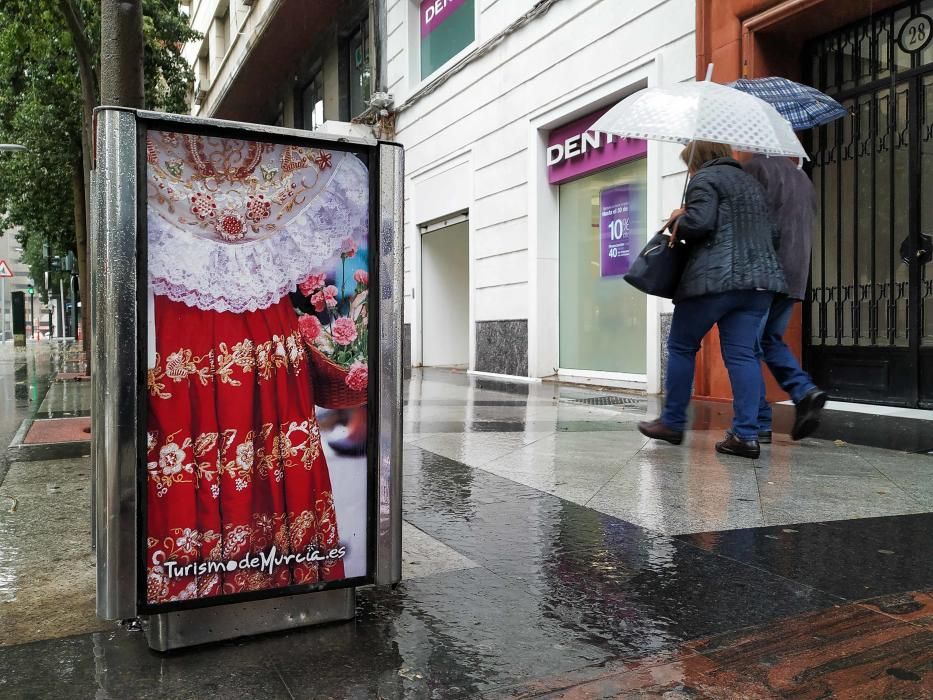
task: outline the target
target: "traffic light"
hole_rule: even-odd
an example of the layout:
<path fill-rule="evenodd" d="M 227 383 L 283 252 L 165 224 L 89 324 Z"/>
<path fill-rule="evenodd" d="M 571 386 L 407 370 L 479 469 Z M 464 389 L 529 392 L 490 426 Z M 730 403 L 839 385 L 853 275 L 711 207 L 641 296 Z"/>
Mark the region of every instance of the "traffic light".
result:
<path fill-rule="evenodd" d="M 29 284 L 27 288 L 27 292 L 29 296 L 33 296 L 35 292 L 34 288 L 32 284 Z"/>

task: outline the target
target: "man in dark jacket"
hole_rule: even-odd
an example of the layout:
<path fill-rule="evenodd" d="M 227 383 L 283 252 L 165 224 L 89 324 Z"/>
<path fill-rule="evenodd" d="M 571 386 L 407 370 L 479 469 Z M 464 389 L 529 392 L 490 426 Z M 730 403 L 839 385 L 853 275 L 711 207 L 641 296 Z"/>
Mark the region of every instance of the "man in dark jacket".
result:
<path fill-rule="evenodd" d="M 755 459 L 759 456 L 758 419 L 760 364 L 755 355 L 759 330 L 775 294 L 786 292 L 784 276 L 774 248 L 777 233 L 763 191 L 732 157 L 729 146 L 701 141 L 688 146 L 681 155 L 692 176 L 686 194 L 685 209 L 675 211 L 670 219 L 677 222 L 675 236 L 684 241 L 688 258 L 674 298 L 675 308 L 668 343 L 668 367 L 664 410 L 658 420 L 639 423 L 639 430 L 646 436 L 676 444 L 682 441 L 695 371 L 695 357 L 701 342 L 714 324 L 719 328 L 722 352 L 732 385 L 734 415 L 732 428 L 716 447 L 718 452 Z"/>
<path fill-rule="evenodd" d="M 757 155 L 744 163 L 744 169 L 762 185 L 780 235 L 779 257 L 787 282 L 787 295 L 776 295 L 762 326 L 759 353 L 784 391 L 790 395 L 796 406 L 796 415 L 791 439 L 799 440 L 811 434 L 818 426 L 822 409 L 828 398 L 802 369 L 783 338 L 795 305 L 806 297 L 810 264 L 813 222 L 816 210 L 816 196 L 812 183 L 803 171 L 787 158 L 773 158 Z M 759 442 L 771 443 L 772 409 L 767 400 L 763 375 L 760 386 L 761 396 L 759 410 Z"/>

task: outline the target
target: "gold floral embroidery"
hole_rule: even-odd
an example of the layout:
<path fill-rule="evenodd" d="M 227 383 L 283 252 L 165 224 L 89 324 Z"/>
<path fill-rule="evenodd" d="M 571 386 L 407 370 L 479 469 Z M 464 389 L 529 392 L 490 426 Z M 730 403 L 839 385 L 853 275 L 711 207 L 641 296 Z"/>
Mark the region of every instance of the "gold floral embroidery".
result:
<path fill-rule="evenodd" d="M 255 458 L 254 439 L 254 431 L 249 431 L 242 442 L 238 444 L 232 452 L 232 458 L 228 459 L 223 466 L 223 473 L 233 480 L 237 491 L 245 489 L 251 482 Z M 230 455 L 230 448 L 232 441 L 228 441 L 225 448 L 225 455 Z M 231 432 L 235 435 L 236 431 L 224 431 Z"/>
<path fill-rule="evenodd" d="M 255 469 L 261 478 L 266 479 L 271 475 L 274 480 L 278 483 L 283 477 L 283 472 L 279 465 L 279 456 L 277 452 L 278 446 L 274 439 L 271 447 L 271 451 L 267 452 L 265 446 L 273 429 L 273 424 L 269 423 L 262 426 L 256 439 L 257 443 Z"/>
<path fill-rule="evenodd" d="M 290 546 L 293 551 L 299 551 L 310 545 L 317 545 L 317 525 L 315 515 L 312 511 L 304 511 L 300 513 L 290 513 L 289 518 L 290 522 L 289 533 Z"/>
<path fill-rule="evenodd" d="M 320 431 L 315 419 L 311 419 L 300 422 L 292 422 L 286 427 L 282 427 L 278 440 L 278 448 L 281 460 L 286 468 L 296 466 L 296 462 L 289 458 L 297 457 L 299 462 L 305 469 L 310 471 L 321 453 Z"/>
<path fill-rule="evenodd" d="M 225 342 L 219 343 L 218 347 L 220 351 L 217 356 L 216 374 L 223 382 L 228 383 L 232 386 L 240 386 L 242 382 L 232 377 L 234 367 L 239 367 L 245 372 L 252 372 L 255 362 L 253 356 L 254 343 L 250 339 L 246 339 L 234 345 L 231 351 Z"/>
<path fill-rule="evenodd" d="M 197 460 L 196 469 L 199 488 L 209 488 L 214 498 L 219 498 L 219 485 L 214 481 L 219 471 L 220 458 L 215 450 L 219 434 L 214 432 L 199 434 L 194 443 L 194 453 Z M 214 459 L 203 459 L 210 456 Z"/>
<path fill-rule="evenodd" d="M 213 376 L 213 358 L 211 352 L 199 357 L 195 357 L 190 349 L 181 348 L 166 356 L 164 369 L 160 353 L 155 353 L 155 366 L 147 371 L 147 388 L 151 396 L 163 399 L 168 399 L 172 397 L 172 393 L 166 391 L 166 385 L 162 380 L 171 380 L 177 383 L 184 381 L 191 375 L 196 375 L 202 385 L 206 386 Z"/>
<path fill-rule="evenodd" d="M 318 528 L 318 536 L 320 544 L 325 548 L 338 545 L 335 508 L 332 492 L 322 492 L 318 496 L 315 502 L 315 508 L 317 512 Z"/>
<path fill-rule="evenodd" d="M 255 365 L 259 376 L 263 379 L 270 379 L 273 367 L 272 348 L 273 344 L 271 340 L 256 344 Z"/>
<path fill-rule="evenodd" d="M 181 349 L 171 353 L 166 357 L 165 368 L 165 375 L 177 383 L 186 379 L 189 373 L 196 372 L 197 368 L 195 364 L 192 360 L 192 351 L 189 349 Z"/>
<path fill-rule="evenodd" d="M 166 359 L 165 375 L 177 383 L 185 380 L 191 375 L 197 376 L 203 387 L 212 379 L 212 352 L 195 358 L 191 350 L 182 348 L 168 355 Z M 207 359 L 206 366 L 199 366 Z"/>
<path fill-rule="evenodd" d="M 242 386 L 242 381 L 234 376 L 234 371 L 238 366 L 245 374 L 256 370 L 261 379 L 268 380 L 272 378 L 275 369 L 290 369 L 298 376 L 307 358 L 306 351 L 299 332 L 295 331 L 285 336 L 274 335 L 270 340 L 260 343 L 247 339 L 230 346 L 225 342 L 218 343 L 218 352 L 210 351 L 200 356 L 195 356 L 190 348 L 179 348 L 168 355 L 163 366 L 161 355 L 156 353 L 154 367 L 149 369 L 147 375 L 147 388 L 153 398 L 170 399 L 174 395 L 165 388 L 168 380 L 179 383 L 193 376 L 205 387 L 216 377 L 222 382 L 234 386 Z"/>
<path fill-rule="evenodd" d="M 288 358 L 296 374 L 300 374 L 301 364 L 305 359 L 305 351 L 304 344 L 301 340 L 300 336 L 296 333 L 292 333 L 286 339 L 285 345 Z"/>
<path fill-rule="evenodd" d="M 147 376 L 147 388 L 151 396 L 163 399 L 171 398 L 172 394 L 165 392 L 165 384 L 160 381 L 165 378 L 165 374 L 161 366 L 161 358 L 159 353 L 155 353 L 155 366 L 148 369 Z"/>
<path fill-rule="evenodd" d="M 151 461 L 147 463 L 147 470 L 156 487 L 158 497 L 164 496 L 172 484 L 191 482 L 194 471 L 193 463 L 186 461 L 188 457 L 187 451 L 192 445 L 192 438 L 186 438 L 180 445 L 174 441 L 178 431 L 166 437 L 166 441 L 159 450 L 157 461 Z"/>

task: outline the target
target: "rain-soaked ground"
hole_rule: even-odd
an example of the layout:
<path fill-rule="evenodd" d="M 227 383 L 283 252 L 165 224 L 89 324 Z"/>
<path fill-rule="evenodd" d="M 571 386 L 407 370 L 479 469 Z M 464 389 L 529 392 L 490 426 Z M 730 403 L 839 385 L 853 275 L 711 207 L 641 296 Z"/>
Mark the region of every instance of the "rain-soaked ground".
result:
<path fill-rule="evenodd" d="M 506 384 L 435 370 L 415 374 L 408 384 L 404 460 L 404 582 L 395 590 L 360 590 L 358 618 L 352 622 L 161 655 L 148 650 L 143 636 L 94 618 L 87 458 L 12 463 L 0 487 L 0 697 L 127 698 L 473 698 L 564 697 L 768 698 L 776 697 L 933 698 L 933 457 L 831 440 L 776 441 L 757 463 L 714 454 L 725 407 L 701 406 L 691 439 L 681 448 L 647 442 L 635 429 L 636 422 L 657 409 L 653 400 L 551 384 Z M 25 415 L 40 409 L 78 413 L 80 408 L 42 403 L 53 363 L 40 351 L 19 359 L 0 356 L 3 436 L 7 445 Z"/>

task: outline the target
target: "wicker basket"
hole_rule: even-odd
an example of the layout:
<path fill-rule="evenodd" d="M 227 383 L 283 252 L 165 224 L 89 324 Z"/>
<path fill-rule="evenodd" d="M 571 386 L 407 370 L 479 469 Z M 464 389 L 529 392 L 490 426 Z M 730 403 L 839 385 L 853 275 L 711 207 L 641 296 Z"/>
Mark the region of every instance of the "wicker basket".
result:
<path fill-rule="evenodd" d="M 309 350 L 315 406 L 332 410 L 356 408 L 366 405 L 368 398 L 368 391 L 364 389 L 360 391 L 354 390 L 347 386 L 346 381 L 349 371 L 326 357 L 318 348 L 311 346 Z"/>

